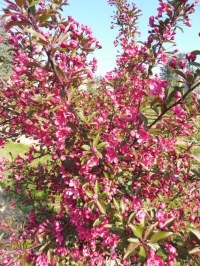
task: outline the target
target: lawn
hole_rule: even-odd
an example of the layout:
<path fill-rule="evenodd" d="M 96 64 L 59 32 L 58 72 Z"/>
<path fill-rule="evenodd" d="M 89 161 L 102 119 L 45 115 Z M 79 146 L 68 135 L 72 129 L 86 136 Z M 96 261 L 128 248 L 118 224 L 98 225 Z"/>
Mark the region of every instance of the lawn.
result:
<path fill-rule="evenodd" d="M 25 157 L 25 153 L 29 151 L 30 145 L 25 144 L 21 143 L 17 143 L 12 141 L 10 141 L 2 148 L 0 148 L 0 157 L 4 158 L 10 161 L 14 160 L 19 154 L 21 157 Z M 9 201 L 9 200 L 14 199 L 16 204 L 17 208 L 21 210 L 22 212 L 27 213 L 30 211 L 30 206 L 25 206 L 22 202 L 24 198 L 25 196 L 26 198 L 26 191 L 24 190 L 21 196 L 16 193 L 8 192 L 5 197 L 5 199 Z M 0 180 L 0 187 L 4 188 L 8 185 L 12 187 L 13 185 L 13 180 L 8 178 L 7 178 L 9 174 L 9 170 L 8 170 L 4 172 L 4 176 L 7 177 L 3 180 Z M 29 165 L 34 166 L 46 163 L 47 161 L 51 159 L 51 155 L 46 155 L 42 157 L 36 159 Z M 37 191 L 33 184 L 28 185 L 34 193 L 34 198 L 38 200 L 41 198 L 44 198 L 45 194 L 45 192 L 39 191 Z M 39 153 L 37 154 L 36 152 L 35 156 L 39 155 Z"/>
<path fill-rule="evenodd" d="M 4 148 L 0 148 L 0 157 L 2 157 L 6 159 L 11 160 L 15 158 L 19 155 L 21 156 L 26 153 L 29 149 L 29 146 L 21 143 L 16 143 L 11 141 L 7 143 Z"/>

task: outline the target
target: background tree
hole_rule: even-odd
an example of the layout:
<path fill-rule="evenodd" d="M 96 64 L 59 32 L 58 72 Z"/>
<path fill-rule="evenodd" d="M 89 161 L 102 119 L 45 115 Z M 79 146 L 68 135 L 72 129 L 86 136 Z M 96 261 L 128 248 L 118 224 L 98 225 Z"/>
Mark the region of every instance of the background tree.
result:
<path fill-rule="evenodd" d="M 9 78 L 9 76 L 12 72 L 13 63 L 12 60 L 12 54 L 13 54 L 12 50 L 12 46 L 10 44 L 9 46 L 8 37 L 5 31 L 4 25 L 3 21 L 2 24 L 0 28 L 0 78 L 7 79 Z"/>

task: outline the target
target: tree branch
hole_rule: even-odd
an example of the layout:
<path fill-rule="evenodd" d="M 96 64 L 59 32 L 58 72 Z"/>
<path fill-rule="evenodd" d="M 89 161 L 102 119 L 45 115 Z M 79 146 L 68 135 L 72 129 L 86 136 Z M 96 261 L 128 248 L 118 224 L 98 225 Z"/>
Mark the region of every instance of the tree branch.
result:
<path fill-rule="evenodd" d="M 186 92 L 182 97 L 183 98 L 181 98 L 173 104 L 164 110 L 149 126 L 147 126 L 148 129 L 155 125 L 159 120 L 161 120 L 164 115 L 174 107 L 179 104 L 181 104 L 184 99 L 185 101 L 185 99 L 189 93 L 193 91 L 195 89 L 200 85 L 200 82 Z"/>

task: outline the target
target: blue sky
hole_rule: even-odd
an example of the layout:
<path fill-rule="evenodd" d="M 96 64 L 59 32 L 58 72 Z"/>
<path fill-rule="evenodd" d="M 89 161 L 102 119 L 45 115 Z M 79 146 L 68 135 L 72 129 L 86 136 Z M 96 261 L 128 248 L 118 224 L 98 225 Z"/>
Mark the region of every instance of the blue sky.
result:
<path fill-rule="evenodd" d="M 102 49 L 94 52 L 94 56 L 98 59 L 98 68 L 97 75 L 103 75 L 107 71 L 111 70 L 115 65 L 115 60 L 117 51 L 114 47 L 113 42 L 115 38 L 117 32 L 110 29 L 111 20 L 110 16 L 112 16 L 113 8 L 108 5 L 106 0 L 69 0 L 69 5 L 64 10 L 64 16 L 71 15 L 75 19 L 82 24 L 88 25 L 92 29 L 94 37 L 99 40 L 100 44 L 102 45 Z M 200 31 L 200 5 L 197 5 L 196 13 L 191 15 L 192 28 L 184 27 L 184 33 L 179 31 L 176 36 L 177 44 L 177 48 L 182 52 L 186 52 L 197 49 L 200 49 L 200 37 L 197 36 Z M 146 39 L 148 28 L 148 18 L 152 15 L 156 15 L 156 10 L 158 6 L 158 0 L 134 0 L 135 4 L 142 10 L 143 15 L 139 21 L 139 29 L 141 33 L 141 38 Z"/>

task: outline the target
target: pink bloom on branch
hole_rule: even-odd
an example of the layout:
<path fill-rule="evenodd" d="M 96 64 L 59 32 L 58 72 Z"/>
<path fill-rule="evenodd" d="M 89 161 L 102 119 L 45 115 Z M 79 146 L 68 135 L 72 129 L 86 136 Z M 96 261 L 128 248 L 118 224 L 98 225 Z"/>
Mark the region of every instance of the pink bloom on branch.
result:
<path fill-rule="evenodd" d="M 147 42 L 149 44 L 151 44 L 153 42 L 153 38 L 149 36 Z"/>
<path fill-rule="evenodd" d="M 191 53 L 187 53 L 186 55 L 186 59 L 190 62 L 191 61 L 195 61 L 196 59 L 196 55 Z"/>
<path fill-rule="evenodd" d="M 175 59 L 171 59 L 169 62 L 169 66 L 173 68 L 177 67 L 176 66 L 176 60 Z"/>
<path fill-rule="evenodd" d="M 178 64 L 180 68 L 184 68 L 186 64 L 183 60 L 180 60 L 178 63 Z"/>
<path fill-rule="evenodd" d="M 92 156 L 87 162 L 87 166 L 90 168 L 92 168 L 98 165 L 99 163 L 99 158 L 96 156 Z"/>
<path fill-rule="evenodd" d="M 2 138 L 0 138 L 0 147 L 4 145 L 5 144 L 5 140 Z"/>
<path fill-rule="evenodd" d="M 177 91 L 178 92 L 175 92 L 174 96 L 176 99 L 180 99 L 182 96 L 181 92 Z"/>
<path fill-rule="evenodd" d="M 106 150 L 106 158 L 109 163 L 113 163 L 117 164 L 118 162 L 118 157 L 116 152 L 113 148 L 109 148 L 109 146 Z"/>
<path fill-rule="evenodd" d="M 164 266 L 164 263 L 163 263 L 161 258 L 155 254 L 155 251 L 151 250 L 149 250 L 148 253 L 148 258 L 146 264 L 146 266 Z"/>
<path fill-rule="evenodd" d="M 39 253 L 41 254 L 38 254 L 36 261 L 36 264 L 34 265 L 39 266 L 48 266 L 49 265 L 48 260 L 48 258 L 43 253 Z"/>
<path fill-rule="evenodd" d="M 77 48 L 78 44 L 78 41 L 75 40 L 71 40 L 69 44 L 69 46 L 72 50 L 73 49 Z"/>
<path fill-rule="evenodd" d="M 188 20 L 185 24 L 189 27 L 193 26 L 192 25 Z"/>
<path fill-rule="evenodd" d="M 138 211 L 137 212 L 135 218 L 138 223 L 139 221 L 139 223 L 143 221 L 147 215 L 147 211 L 143 209 L 142 209 Z"/>
<path fill-rule="evenodd" d="M 153 17 L 155 16 L 151 16 L 149 19 L 149 25 L 152 26 L 153 26 L 155 18 Z"/>
<path fill-rule="evenodd" d="M 19 181 L 24 178 L 23 177 L 22 175 L 15 174 L 14 176 L 17 181 Z"/>
<path fill-rule="evenodd" d="M 65 32 L 66 28 L 67 27 L 63 24 L 60 25 L 60 30 L 63 32 Z"/>

